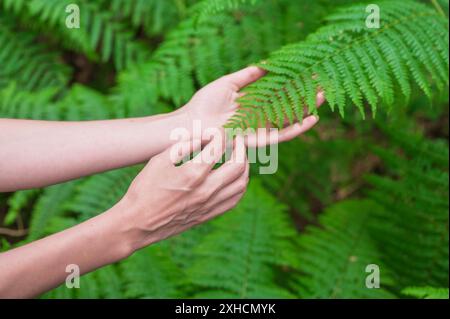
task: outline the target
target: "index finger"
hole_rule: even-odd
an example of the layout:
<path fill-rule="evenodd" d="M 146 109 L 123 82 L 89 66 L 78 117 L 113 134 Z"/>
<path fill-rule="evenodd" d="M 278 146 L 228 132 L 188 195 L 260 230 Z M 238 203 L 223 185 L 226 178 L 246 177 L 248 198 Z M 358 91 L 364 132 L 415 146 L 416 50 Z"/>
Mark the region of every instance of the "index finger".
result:
<path fill-rule="evenodd" d="M 216 134 L 212 140 L 205 146 L 203 150 L 199 153 L 191 160 L 183 166 L 187 168 L 192 168 L 199 169 L 205 172 L 211 171 L 215 164 L 217 164 L 221 159 L 224 153 L 226 148 L 225 143 L 225 134 Z"/>
<path fill-rule="evenodd" d="M 234 73 L 225 76 L 224 79 L 228 80 L 229 81 L 235 86 L 237 90 L 241 89 L 250 84 L 256 81 L 266 74 L 266 71 L 258 67 L 254 66 L 250 66 Z"/>

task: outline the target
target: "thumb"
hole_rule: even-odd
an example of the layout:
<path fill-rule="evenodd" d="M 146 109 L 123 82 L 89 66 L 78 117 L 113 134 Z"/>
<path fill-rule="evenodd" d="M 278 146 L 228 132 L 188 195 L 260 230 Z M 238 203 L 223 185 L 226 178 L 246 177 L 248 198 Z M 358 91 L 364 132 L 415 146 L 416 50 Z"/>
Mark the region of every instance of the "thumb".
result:
<path fill-rule="evenodd" d="M 266 71 L 258 67 L 255 66 L 251 66 L 225 76 L 223 79 L 227 80 L 239 90 L 263 77 L 266 73 Z"/>
<path fill-rule="evenodd" d="M 178 163 L 191 154 L 201 148 L 201 140 L 199 139 L 193 139 L 191 140 L 179 142 L 169 147 L 164 153 L 165 157 L 169 159 L 169 160 L 172 164 L 176 164 Z"/>

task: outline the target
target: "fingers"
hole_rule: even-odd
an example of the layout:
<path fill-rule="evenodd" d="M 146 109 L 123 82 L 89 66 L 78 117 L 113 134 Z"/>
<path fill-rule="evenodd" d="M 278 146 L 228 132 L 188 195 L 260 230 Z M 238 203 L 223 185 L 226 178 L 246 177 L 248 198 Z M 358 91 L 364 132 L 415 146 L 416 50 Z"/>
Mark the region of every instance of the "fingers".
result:
<path fill-rule="evenodd" d="M 226 149 L 225 144 L 225 135 L 219 134 L 214 137 L 212 141 L 206 145 L 204 149 L 191 160 L 181 166 L 182 174 L 186 177 L 187 181 L 190 185 L 197 185 L 203 182 L 214 166 L 214 165 L 220 161 Z"/>
<path fill-rule="evenodd" d="M 191 154 L 196 151 L 200 149 L 201 145 L 201 140 L 199 139 L 193 139 L 195 140 L 183 141 L 175 144 L 170 147 L 163 153 L 164 155 L 169 157 L 170 161 L 173 165 L 178 163 Z"/>
<path fill-rule="evenodd" d="M 283 129 L 278 132 L 278 141 L 279 143 L 283 142 L 288 141 L 304 133 L 309 130 L 314 126 L 316 125 L 319 120 L 318 116 L 313 115 L 306 118 L 302 121 L 302 124 L 296 123 Z"/>
<path fill-rule="evenodd" d="M 316 99 L 316 107 L 319 108 L 325 101 L 325 95 L 323 91 L 319 91 L 317 94 Z M 288 126 L 291 123 L 287 117 L 286 117 L 284 121 L 284 126 Z M 306 105 L 304 108 L 304 114 L 307 115 L 309 114 L 309 109 Z"/>
<path fill-rule="evenodd" d="M 325 93 L 323 91 L 319 91 L 317 95 L 316 103 L 317 107 L 320 107 L 325 101 Z"/>
<path fill-rule="evenodd" d="M 223 77 L 223 80 L 229 81 L 233 85 L 237 91 L 250 84 L 256 81 L 266 74 L 266 71 L 260 68 L 254 66 L 250 66 L 241 70 Z"/>
<path fill-rule="evenodd" d="M 205 214 L 199 217 L 199 222 L 201 223 L 207 221 L 220 215 L 227 211 L 231 210 L 231 209 L 235 208 L 244 195 L 246 193 L 239 193 L 228 199 L 220 203 Z"/>
<path fill-rule="evenodd" d="M 174 165 L 179 162 L 186 157 L 197 150 L 201 148 L 201 140 L 197 139 L 192 140 L 179 142 L 169 147 L 162 152 L 152 157 L 148 163 L 142 171 L 142 173 L 148 172 L 153 167 L 158 166 L 169 167 Z"/>
<path fill-rule="evenodd" d="M 217 203 L 217 199 L 215 202 L 212 198 L 215 194 L 222 193 L 228 193 L 231 191 L 224 189 L 230 184 L 235 183 L 235 180 L 242 179 L 241 184 L 247 184 L 248 179 L 249 165 L 246 154 L 246 148 L 242 137 L 238 136 L 236 139 L 236 143 L 231 158 L 220 167 L 212 172 L 207 178 L 207 179 L 201 187 L 200 192 L 208 194 L 212 202 Z M 222 200 L 232 195 L 231 194 L 221 199 Z"/>
<path fill-rule="evenodd" d="M 260 147 L 264 146 L 283 142 L 288 141 L 302 134 L 312 128 L 319 120 L 318 116 L 313 115 L 307 117 L 303 119 L 302 123 L 296 123 L 280 130 L 274 129 L 269 130 L 267 129 L 259 129 L 256 133 L 245 136 L 246 145 L 249 147 Z"/>
<path fill-rule="evenodd" d="M 262 147 L 268 145 L 285 142 L 291 140 L 307 131 L 317 124 L 319 117 L 312 115 L 303 119 L 302 123 L 296 123 L 292 125 L 286 127 L 280 130 L 273 129 L 273 130 L 265 129 L 267 130 L 259 130 L 255 133 L 247 135 L 245 138 L 245 142 L 248 147 Z M 316 104 L 319 108 L 325 101 L 325 95 L 323 91 L 319 91 L 316 98 Z"/>
<path fill-rule="evenodd" d="M 226 186 L 222 188 L 218 191 L 212 196 L 207 204 L 204 208 L 205 211 L 209 211 L 221 203 L 239 194 L 245 193 L 248 184 L 249 178 L 249 165 L 247 161 L 244 167 L 244 171 L 239 176 Z"/>

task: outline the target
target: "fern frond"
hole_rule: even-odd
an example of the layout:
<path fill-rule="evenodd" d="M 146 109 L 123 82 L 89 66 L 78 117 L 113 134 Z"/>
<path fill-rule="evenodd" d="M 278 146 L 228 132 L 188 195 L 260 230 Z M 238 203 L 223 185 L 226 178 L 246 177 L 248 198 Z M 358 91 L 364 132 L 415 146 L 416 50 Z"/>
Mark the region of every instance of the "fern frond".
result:
<path fill-rule="evenodd" d="M 17 219 L 20 214 L 21 216 L 21 211 L 28 205 L 30 205 L 32 200 L 39 194 L 39 190 L 34 189 L 30 190 L 16 191 L 7 201 L 9 208 L 7 213 L 3 222 L 6 226 L 13 224 Z"/>
<path fill-rule="evenodd" d="M 301 298 L 386 298 L 394 297 L 386 289 L 390 283 L 389 273 L 383 265 L 375 244 L 369 234 L 369 227 L 371 220 L 371 215 L 377 208 L 375 204 L 369 201 L 359 200 L 348 200 L 329 207 L 319 218 L 320 228 L 316 226 L 311 226 L 299 237 L 299 267 L 300 272 L 295 287 Z M 366 278 L 369 274 L 365 272 L 366 266 L 372 264 L 377 264 L 380 269 L 380 289 L 370 289 L 366 287 L 365 282 Z"/>
<path fill-rule="evenodd" d="M 277 203 L 275 199 L 265 192 L 257 180 L 253 180 L 245 197 L 235 210 L 226 214 L 215 222 L 215 228 L 199 245 L 195 251 L 198 258 L 187 272 L 189 281 L 200 287 L 203 292 L 195 297 L 237 298 L 292 297 L 286 290 L 274 283 L 275 279 L 277 266 L 292 264 L 295 257 L 289 255 L 292 251 L 292 240 L 295 233 L 285 211 L 285 207 Z"/>
<path fill-rule="evenodd" d="M 87 178 L 81 185 L 78 192 L 70 202 L 66 204 L 66 209 L 80 213 L 80 219 L 83 220 L 93 217 L 100 213 L 105 211 L 113 206 L 126 192 L 131 182 L 139 171 L 139 167 L 128 167 L 126 168 L 120 169 L 104 173 Z"/>
<path fill-rule="evenodd" d="M 119 268 L 115 265 L 110 265 L 80 277 L 80 287 L 75 289 L 69 288 L 64 284 L 41 296 L 44 299 L 72 299 L 76 298 L 85 299 L 113 298 L 116 299 L 122 297 L 124 284 L 122 278 L 119 273 Z"/>
<path fill-rule="evenodd" d="M 125 292 L 125 296 L 129 298 L 175 298 L 180 297 L 181 293 L 179 286 L 183 279 L 181 269 L 178 268 L 164 250 L 157 246 L 153 246 L 144 249 L 136 253 L 121 264 L 121 268 L 123 272 L 126 285 Z"/>
<path fill-rule="evenodd" d="M 373 187 L 369 194 L 382 208 L 378 211 L 372 224 L 374 236 L 383 252 L 383 259 L 385 263 L 393 272 L 395 279 L 400 287 L 415 286 L 434 286 L 441 287 L 448 284 L 449 266 L 448 256 L 449 228 L 449 205 L 448 144 L 444 142 L 429 142 L 415 138 L 407 138 L 412 135 L 394 130 L 398 141 L 406 141 L 406 144 L 398 144 L 405 155 L 399 156 L 395 152 L 382 149 L 376 149 L 376 153 L 380 156 L 389 168 L 389 175 L 385 177 L 374 175 L 369 175 L 368 180 Z M 413 147 L 412 141 L 417 141 Z"/>
<path fill-rule="evenodd" d="M 157 35 L 164 32 L 164 33 L 178 23 L 185 13 L 192 0 L 185 1 L 171 0 L 111 0 L 102 0 L 108 8 L 122 18 L 123 17 L 127 18 L 135 29 L 142 27 L 146 34 L 150 36 Z"/>
<path fill-rule="evenodd" d="M 381 12 L 381 25 L 379 29 L 370 29 L 365 24 L 367 16 L 366 5 L 355 5 L 339 9 L 325 20 L 330 23 L 309 36 L 305 41 L 289 45 L 273 53 L 268 59 L 256 64 L 269 72 L 267 76 L 246 88 L 246 95 L 240 99 L 240 109 L 226 126 L 244 128 L 264 125 L 268 121 L 279 127 L 293 113 L 300 122 L 303 114 L 299 110 L 306 104 L 309 113 L 316 113 L 316 94 L 319 89 L 324 91 L 331 109 L 337 108 L 343 117 L 347 101 L 356 106 L 364 118 L 365 106 L 363 101 L 367 101 L 371 107 L 373 115 L 381 104 L 391 107 L 398 97 L 395 91 L 401 91 L 405 98 L 410 99 L 412 84 L 416 84 L 428 97 L 432 96 L 431 83 L 441 90 L 448 86 L 448 68 L 449 64 L 448 45 L 448 21 L 431 8 L 413 1 L 395 1 L 377 2 Z"/>
<path fill-rule="evenodd" d="M 120 113 L 108 99 L 107 96 L 87 87 L 76 84 L 71 86 L 70 90 L 57 102 L 62 114 L 61 113 L 62 120 L 72 121 L 95 120 L 101 120 L 119 117 Z"/>
<path fill-rule="evenodd" d="M 75 181 L 49 187 L 45 189 L 34 206 L 31 216 L 28 240 L 32 241 L 50 233 L 47 231 L 47 227 L 50 221 L 59 215 L 65 212 L 64 207 L 64 203 L 70 199 L 73 195 L 75 188 L 79 185 L 79 181 Z"/>
<path fill-rule="evenodd" d="M 7 118 L 36 119 L 49 119 L 47 120 L 55 119 L 53 120 L 60 119 L 62 113 L 59 107 L 54 101 L 58 90 L 52 87 L 37 91 L 32 93 L 27 91 L 21 91 L 13 81 L 6 87 L 0 90 L 0 117 Z"/>
<path fill-rule="evenodd" d="M 404 295 L 416 298 L 425 299 L 449 299 L 449 288 L 444 288 L 424 287 L 410 287 L 403 289 L 402 292 Z"/>
<path fill-rule="evenodd" d="M 66 90 L 64 95 L 58 93 L 58 89 L 54 87 L 46 88 L 38 91 L 30 92 L 19 89 L 15 82 L 13 82 L 5 88 L 0 89 L 0 117 L 9 118 L 31 119 L 42 120 L 66 120 L 70 121 L 87 120 L 95 120 L 106 119 L 123 115 L 107 97 L 89 88 L 79 85 L 73 85 L 70 90 Z"/>
<path fill-rule="evenodd" d="M 309 1 L 281 1 L 266 1 L 262 5 L 247 9 L 242 17 L 237 17 L 225 14 L 219 14 L 212 16 L 199 25 L 195 24 L 195 18 L 189 18 L 183 21 L 174 29 L 168 33 L 165 40 L 148 61 L 138 64 L 119 74 L 117 86 L 114 93 L 115 102 L 122 108 L 127 109 L 139 108 L 143 109 L 155 103 L 159 99 L 170 100 L 178 107 L 189 100 L 199 86 L 203 86 L 221 76 L 244 67 L 250 63 L 260 59 L 289 41 L 297 41 L 305 36 L 310 29 L 316 26 L 324 13 L 322 6 L 311 5 Z M 308 16 L 300 18 L 292 12 L 308 11 Z M 302 24 L 307 19 L 308 24 Z M 277 24 L 277 28 L 272 27 Z"/>
<path fill-rule="evenodd" d="M 319 204 L 325 207 L 332 204 L 346 186 L 352 183 L 355 177 L 348 173 L 350 169 L 360 158 L 365 141 L 355 137 L 351 142 L 342 136 L 337 136 L 327 140 L 311 134 L 308 140 L 296 139 L 292 141 L 278 145 L 278 166 L 275 174 L 259 176 L 267 190 L 276 195 L 278 199 L 290 207 L 292 211 L 311 222 L 315 220 L 314 212 L 320 210 Z M 340 122 L 327 123 L 322 119 L 321 125 L 325 131 L 328 129 L 336 131 L 342 130 Z M 267 165 L 265 162 L 257 165 L 252 165 L 252 171 L 259 175 L 259 168 Z M 311 206 L 315 207 L 315 211 L 311 211 Z"/>
<path fill-rule="evenodd" d="M 16 1 L 6 0 L 1 0 L 0 3 L 6 11 L 12 13 L 21 18 L 23 23 L 34 29 L 50 36 L 58 38 L 64 46 L 72 50 L 86 54 L 90 58 L 105 63 L 110 61 L 114 62 L 116 69 L 120 70 L 146 57 L 148 50 L 145 45 L 134 39 L 134 34 L 127 30 L 127 26 L 116 19 L 115 15 L 102 8 L 98 2 L 82 0 L 77 3 L 80 8 L 80 29 L 70 29 L 65 25 L 66 13 L 65 8 L 74 2 L 69 0 L 20 0 Z"/>
<path fill-rule="evenodd" d="M 235 10 L 246 4 L 255 5 L 259 0 L 203 0 L 196 5 L 193 11 L 195 11 L 197 15 L 197 22 L 201 22 L 212 16 L 225 11 L 231 10 Z"/>
<path fill-rule="evenodd" d="M 17 30 L 13 22 L 0 13 L 0 66 L 0 89 L 6 86 L 11 82 L 16 82 L 23 90 L 37 90 L 50 87 L 54 87 L 62 90 L 68 83 L 71 72 L 69 67 L 62 63 L 62 59 L 54 49 L 40 42 L 36 33 Z"/>

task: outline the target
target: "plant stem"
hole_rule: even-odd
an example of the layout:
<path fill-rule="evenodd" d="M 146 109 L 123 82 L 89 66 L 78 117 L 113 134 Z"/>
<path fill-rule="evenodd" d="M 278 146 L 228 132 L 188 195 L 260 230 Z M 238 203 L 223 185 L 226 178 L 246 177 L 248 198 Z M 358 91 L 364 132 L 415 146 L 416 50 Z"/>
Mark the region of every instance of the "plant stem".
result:
<path fill-rule="evenodd" d="M 446 17 L 446 15 L 444 11 L 440 5 L 437 0 L 431 0 L 432 3 L 438 12 L 444 17 Z"/>

